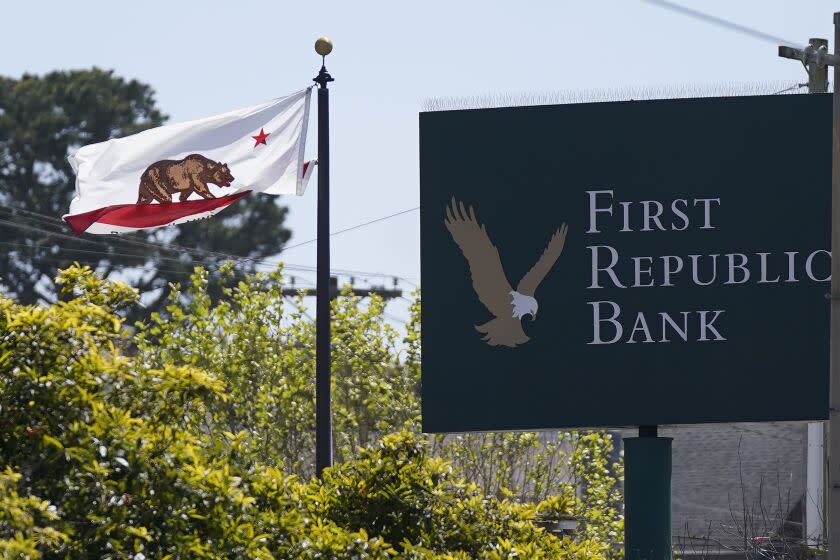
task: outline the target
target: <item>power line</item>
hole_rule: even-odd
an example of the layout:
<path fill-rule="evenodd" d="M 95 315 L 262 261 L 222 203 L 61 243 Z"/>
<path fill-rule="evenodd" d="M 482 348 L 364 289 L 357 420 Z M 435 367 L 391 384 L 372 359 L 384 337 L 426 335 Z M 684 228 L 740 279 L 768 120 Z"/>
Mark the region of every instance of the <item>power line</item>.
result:
<path fill-rule="evenodd" d="M 80 239 L 70 235 L 51 231 L 43 228 L 26 224 L 19 221 L 0 219 L 0 224 L 9 225 L 27 230 L 43 233 L 56 237 L 70 240 L 76 242 L 85 242 L 97 244 L 98 243 L 84 239 Z"/>
<path fill-rule="evenodd" d="M 155 265 L 147 261 L 154 259 L 148 255 L 114 252 L 93 251 L 82 249 L 61 247 L 60 252 L 65 253 L 93 254 L 99 256 L 101 260 L 106 260 L 113 263 L 121 257 L 127 259 L 143 259 L 147 262 L 132 264 L 121 263 L 132 269 L 156 270 L 164 273 L 177 274 L 183 274 L 184 270 Z M 32 259 L 48 262 L 64 263 L 76 259 L 68 258 L 61 258 L 59 254 L 51 252 L 41 255 L 33 255 Z M 22 249 L 37 250 L 49 250 L 49 246 L 41 246 L 15 242 L 0 242 L 0 246 L 10 247 L 14 250 Z M 166 262 L 173 262 L 177 264 L 185 264 L 177 260 L 164 257 L 158 257 L 159 260 Z M 240 272 L 232 271 L 233 275 L 238 278 L 245 279 L 246 275 Z M 288 278 L 299 278 L 289 274 Z"/>
<path fill-rule="evenodd" d="M 381 272 L 371 272 L 342 269 L 336 269 L 331 269 L 331 273 L 343 276 L 358 277 L 366 278 L 367 277 L 395 279 L 406 283 L 415 288 L 419 288 L 419 285 L 408 278 L 392 274 Z"/>
<path fill-rule="evenodd" d="M 394 278 L 396 278 L 401 281 L 406 283 L 413 287 L 413 288 L 418 289 L 420 288 L 420 285 L 404 277 L 400 277 L 398 276 Z"/>
<path fill-rule="evenodd" d="M 173 243 L 165 245 L 137 239 L 120 236 L 113 236 L 108 238 L 164 250 L 174 251 L 197 252 L 231 260 L 252 261 L 256 263 L 270 264 L 278 264 L 283 261 L 269 261 L 270 257 L 244 257 L 221 252 L 180 245 Z M 371 220 L 340 230 L 331 233 L 330 237 L 335 236 L 393 218 L 414 211 L 419 210 L 420 206 L 417 206 Z M 58 227 L 65 228 L 64 222 L 58 218 L 23 209 L 15 209 L 14 211 L 0 207 L 0 211 L 4 211 L 14 216 L 17 211 L 33 216 L 32 220 L 41 221 Z M 341 273 L 386 277 L 395 277 L 394 275 L 382 273 L 376 273 L 361 271 L 345 271 Z M 316 242 L 317 237 L 309 240 L 283 247 L 280 251 L 281 253 L 287 250 Z M 283 266 L 315 270 L 315 267 L 285 263 Z M 91 243 L 108 244 L 101 241 L 93 241 L 88 238 L 72 237 L 72 239 L 85 239 Z"/>
<path fill-rule="evenodd" d="M 401 324 L 406 325 L 408 324 L 408 321 L 402 318 L 392 314 L 383 311 L 382 313 L 383 317 Z"/>
<path fill-rule="evenodd" d="M 673 11 L 696 19 L 702 21 L 761 40 L 772 43 L 777 45 L 781 44 L 801 48 L 799 44 L 731 21 L 686 7 L 666 0 L 641 0 L 647 3 Z"/>
<path fill-rule="evenodd" d="M 108 236 L 108 241 L 76 236 L 50 230 L 20 221 L 22 219 L 63 228 L 64 224 L 58 219 L 31 211 L 19 209 L 14 211 L 0 207 L 0 211 L 10 214 L 12 221 L 0 219 L 0 223 L 42 233 L 47 235 L 72 241 L 111 249 L 113 242 L 122 243 L 176 253 L 187 253 L 200 260 L 205 260 L 210 257 L 238 262 L 252 262 L 258 265 L 276 266 L 283 263 L 285 269 L 313 272 L 315 267 L 284 262 L 280 260 L 273 260 L 269 257 L 244 257 L 231 254 L 184 246 L 173 243 L 162 244 L 121 236 Z M 354 275 L 387 278 L 396 278 L 417 287 L 415 283 L 406 278 L 391 274 L 376 272 L 332 269 L 333 273 L 350 276 Z M 334 233 L 333 235 L 415 210 L 416 208 L 403 211 L 387 216 Z M 184 264 L 182 260 L 159 256 L 156 259 Z M 123 253 L 124 256 L 153 258 L 149 255 Z M 218 270 L 222 265 L 214 265 L 205 267 L 209 270 Z M 16 211 L 31 215 L 27 216 L 17 216 Z M 118 254 L 109 251 L 106 255 Z M 62 247 L 66 251 L 76 250 Z M 86 251 L 90 253 L 97 253 L 94 251 Z"/>
<path fill-rule="evenodd" d="M 63 259 L 58 257 L 54 255 L 48 255 L 44 256 L 35 256 L 34 260 L 49 262 L 53 262 L 59 264 L 64 263 L 66 264 L 69 259 Z M 174 270 L 163 267 L 155 267 L 155 270 L 177 274 L 179 271 Z M 146 265 L 136 265 L 131 268 L 143 269 L 147 272 L 151 271 L 144 266 Z"/>
<path fill-rule="evenodd" d="M 788 91 L 797 90 L 807 86 L 809 84 L 796 84 L 792 86 L 772 93 L 771 95 L 777 95 L 788 92 Z"/>
<path fill-rule="evenodd" d="M 115 258 L 151 260 L 185 266 L 189 264 L 179 259 L 162 256 L 156 256 L 140 253 L 129 253 L 114 251 L 110 245 L 102 244 L 108 250 L 89 250 L 58 245 L 60 252 L 98 255 L 102 259 L 115 260 Z M 88 242 L 98 246 L 97 242 L 85 239 L 77 239 L 60 233 L 48 231 L 38 227 L 0 219 L 0 224 L 10 224 L 24 229 L 37 231 L 47 235 L 62 238 L 69 238 L 82 243 Z M 36 250 L 41 249 L 48 250 L 50 246 L 41 246 L 23 243 L 7 242 L 0 242 L 0 246 L 8 246 L 23 249 Z M 155 265 L 155 269 L 165 272 L 176 274 L 182 273 L 185 271 Z M 38 259 L 51 261 L 62 262 L 69 260 L 60 258 L 46 259 L 42 256 L 37 256 Z M 137 267 L 146 266 L 148 263 L 128 264 L 131 267 Z M 244 274 L 233 272 L 237 277 L 244 278 Z M 56 253 L 50 253 L 54 258 Z"/>
<path fill-rule="evenodd" d="M 112 236 L 107 238 L 111 242 L 121 242 L 137 246 L 178 253 L 185 252 L 199 258 L 204 259 L 208 256 L 239 262 L 252 262 L 259 265 L 276 266 L 283 262 L 279 260 L 273 260 L 269 257 L 244 257 L 221 252 L 180 245 L 173 243 L 163 244 L 121 236 Z M 12 210 L 0 207 L 0 211 L 10 214 L 13 218 L 21 218 L 45 224 L 62 229 L 66 227 L 64 222 L 57 218 L 32 211 L 21 209 Z M 332 269 L 331 273 L 352 276 L 370 276 L 382 278 L 395 278 L 416 288 L 420 286 L 407 278 L 392 274 L 376 272 L 340 269 Z M 94 240 L 87 237 L 79 237 L 51 231 L 29 225 L 27 229 L 33 230 L 78 242 L 96 245 L 104 247 L 110 247 L 111 243 L 101 240 Z M 338 235 L 418 210 L 419 206 L 400 211 L 333 232 L 329 236 Z M 292 270 L 315 271 L 315 267 L 290 263 L 283 263 L 285 268 Z M 317 238 L 284 247 L 280 252 L 315 242 Z M 218 265 L 214 265 L 208 269 L 218 269 Z M 18 212 L 28 215 L 19 217 Z"/>
<path fill-rule="evenodd" d="M 75 242 L 95 245 L 105 247 L 109 247 L 114 243 L 122 243 L 139 246 L 174 252 L 191 252 L 191 249 L 184 247 L 173 247 L 123 236 L 104 237 L 99 239 L 95 239 L 90 237 L 72 236 L 66 233 L 38 228 L 40 232 L 71 240 Z M 66 231 L 63 222 L 52 217 L 21 209 L 12 210 L 0 207 L 0 211 L 10 214 L 13 221 L 28 220 L 37 223 L 43 224 Z M 21 216 L 16 213 L 21 212 L 29 216 Z M 28 229 L 35 228 L 31 224 Z M 201 251 L 196 248 L 195 251 Z"/>
<path fill-rule="evenodd" d="M 290 296 L 284 295 L 284 299 L 286 300 L 301 312 L 303 316 L 307 318 L 311 323 L 315 322 L 314 318 L 310 315 L 306 309 L 293 300 Z"/>
<path fill-rule="evenodd" d="M 132 269 L 140 269 L 147 273 L 155 271 L 174 274 L 182 274 L 184 270 L 180 270 L 159 266 L 155 266 L 147 262 L 148 263 L 126 265 Z M 46 255 L 37 255 L 33 257 L 36 260 L 48 262 L 53 262 L 58 264 L 65 263 L 71 259 L 63 258 L 51 253 Z M 315 285 L 311 281 L 303 277 L 295 275 L 285 275 L 284 278 L 288 280 L 290 286 L 294 286 L 297 281 L 301 281 L 305 285 Z M 38 247 L 29 245 L 6 242 L 0 242 L 0 246 L 14 246 L 22 248 L 26 248 L 37 249 Z M 232 270 L 233 278 L 246 279 L 246 274 Z M 65 251 L 90 253 L 93 251 L 88 251 L 73 249 L 66 249 Z M 121 255 L 117 253 L 103 255 L 100 253 L 103 257 L 108 257 Z"/>
<path fill-rule="evenodd" d="M 419 210 L 419 206 L 408 209 L 378 218 L 337 231 L 330 233 L 330 237 L 351 231 L 376 223 L 390 219 L 414 211 Z M 316 242 L 317 241 L 317 237 L 305 241 L 286 246 L 280 251 L 283 252 L 295 248 Z"/>
<path fill-rule="evenodd" d="M 119 257 L 148 260 L 156 260 L 151 255 L 135 253 L 125 253 L 113 251 L 97 251 L 73 248 L 59 247 L 59 251 L 66 252 L 98 255 L 102 258 Z M 49 246 L 41 246 L 15 242 L 0 242 L 0 246 L 6 246 L 30 249 L 36 250 L 41 249 L 49 250 Z M 157 256 L 157 260 L 184 265 L 184 262 L 173 258 Z"/>
<path fill-rule="evenodd" d="M 367 288 L 356 288 L 351 285 L 349 291 L 349 295 L 359 297 L 368 297 L 372 295 L 377 295 L 385 300 L 402 297 L 402 290 L 395 287 L 392 289 L 381 287 L 371 286 Z M 318 295 L 317 288 L 302 288 L 291 287 L 283 289 L 281 293 L 285 296 L 301 295 L 314 297 Z M 333 276 L 330 279 L 329 293 L 330 291 L 330 300 L 343 295 L 343 290 L 339 286 L 337 277 Z"/>
<path fill-rule="evenodd" d="M 170 242 L 166 244 L 147 241 L 124 236 L 109 236 L 94 240 L 89 237 L 71 236 L 64 234 L 57 234 L 58 236 L 80 242 L 108 247 L 113 243 L 122 243 L 165 251 L 190 254 L 200 259 L 205 259 L 212 256 L 221 259 L 236 261 L 263 261 L 266 257 L 245 257 L 194 247 L 189 247 Z M 66 228 L 64 222 L 53 217 L 22 209 L 17 209 L 13 211 L 1 207 L 0 210 L 15 216 L 17 211 L 30 215 L 27 219 L 63 229 Z M 295 265 L 287 265 L 287 267 L 298 267 Z M 43 230 L 44 233 L 52 233 L 47 230 Z"/>
<path fill-rule="evenodd" d="M 94 240 L 89 237 L 74 236 L 70 237 L 63 233 L 64 237 L 83 242 L 97 244 L 104 246 L 108 246 L 110 242 L 118 242 L 173 252 L 184 252 L 198 257 L 215 256 L 219 258 L 238 259 L 244 258 L 199 248 L 195 247 L 189 247 L 172 243 L 164 244 L 123 236 L 105 236 L 98 240 Z M 66 227 L 63 221 L 54 217 L 22 209 L 17 209 L 13 211 L 1 207 L 0 210 L 4 211 L 15 216 L 17 212 L 21 212 L 30 216 L 28 219 L 64 229 Z M 108 238 L 109 242 L 103 241 Z"/>

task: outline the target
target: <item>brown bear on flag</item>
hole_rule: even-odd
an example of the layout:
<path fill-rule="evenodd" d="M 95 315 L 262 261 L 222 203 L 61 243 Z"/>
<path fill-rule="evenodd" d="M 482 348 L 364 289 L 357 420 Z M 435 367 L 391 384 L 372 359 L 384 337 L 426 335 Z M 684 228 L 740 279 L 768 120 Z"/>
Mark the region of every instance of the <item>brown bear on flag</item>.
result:
<path fill-rule="evenodd" d="M 164 160 L 156 162 L 148 167 L 141 176 L 137 204 L 146 204 L 156 201 L 160 203 L 167 203 L 172 202 L 172 194 L 179 194 L 178 201 L 185 202 L 193 192 L 206 199 L 216 197 L 210 192 L 208 184 L 212 183 L 220 187 L 230 187 L 234 178 L 231 173 L 228 165 L 217 162 L 199 154 L 192 154 L 180 160 Z"/>

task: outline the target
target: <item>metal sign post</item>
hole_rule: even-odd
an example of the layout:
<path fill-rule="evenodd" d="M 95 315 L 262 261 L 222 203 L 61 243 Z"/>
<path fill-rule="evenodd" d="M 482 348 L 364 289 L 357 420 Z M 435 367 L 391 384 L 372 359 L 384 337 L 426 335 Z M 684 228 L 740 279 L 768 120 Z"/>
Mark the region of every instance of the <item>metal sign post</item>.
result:
<path fill-rule="evenodd" d="M 324 59 L 332 50 L 332 44 L 327 38 L 323 37 L 316 42 L 315 48 L 317 53 L 322 56 L 322 67 L 314 80 L 318 85 L 318 192 L 317 215 L 317 265 L 316 342 L 316 474 L 320 477 L 324 469 L 332 466 L 331 378 L 330 353 L 330 299 L 329 193 L 329 91 L 327 86 L 333 79 L 325 68 Z"/>
<path fill-rule="evenodd" d="M 668 560 L 672 558 L 671 523 L 671 494 L 672 438 L 658 437 L 657 426 L 639 426 L 639 438 L 624 438 L 625 480 L 625 560 Z"/>

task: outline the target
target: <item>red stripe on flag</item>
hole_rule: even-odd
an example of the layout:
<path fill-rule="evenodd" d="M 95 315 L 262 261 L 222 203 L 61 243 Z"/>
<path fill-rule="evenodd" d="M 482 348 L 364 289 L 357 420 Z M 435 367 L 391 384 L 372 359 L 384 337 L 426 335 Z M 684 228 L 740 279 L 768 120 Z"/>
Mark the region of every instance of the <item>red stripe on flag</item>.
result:
<path fill-rule="evenodd" d="M 64 219 L 75 233 L 79 234 L 85 232 L 93 223 L 99 223 L 134 228 L 152 227 L 165 225 L 184 217 L 225 207 L 249 194 L 251 190 L 234 194 L 210 199 L 205 199 L 180 202 L 154 204 L 123 204 L 110 206 L 80 214 L 65 216 Z"/>

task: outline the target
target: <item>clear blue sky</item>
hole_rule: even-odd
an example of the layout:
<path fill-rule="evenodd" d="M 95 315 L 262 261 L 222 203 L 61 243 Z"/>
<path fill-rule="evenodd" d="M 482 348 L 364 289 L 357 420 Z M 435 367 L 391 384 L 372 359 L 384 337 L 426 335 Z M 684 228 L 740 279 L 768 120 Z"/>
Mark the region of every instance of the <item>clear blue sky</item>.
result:
<path fill-rule="evenodd" d="M 279 2 L 273 2 L 166 1 L 133 2 L 10 2 L 3 6 L 3 32 L 0 36 L 0 73 L 9 76 L 96 65 L 153 85 L 160 107 L 175 121 L 205 116 L 307 87 L 320 65 L 312 45 L 319 35 L 329 35 L 336 45 L 326 64 L 336 80 L 331 86 L 332 230 L 336 230 L 418 205 L 418 114 L 427 98 L 487 94 L 695 84 L 806 80 L 804 70 L 797 62 L 777 58 L 775 45 L 705 23 L 639 0 L 508 2 Z M 332 238 L 334 268 L 381 272 L 419 281 L 419 213 L 415 212 Z M 811 37 L 833 38 L 832 14 L 840 5 L 828 1 L 754 0 L 673 1 L 801 44 Z M 305 197 L 284 199 L 290 208 L 291 243 L 315 238 L 315 176 Z M 283 259 L 293 264 L 315 265 L 315 245 L 290 249 Z M 314 157 L 317 147 L 313 117 L 308 151 Z M 404 304 L 396 303 L 392 313 L 404 316 Z"/>

